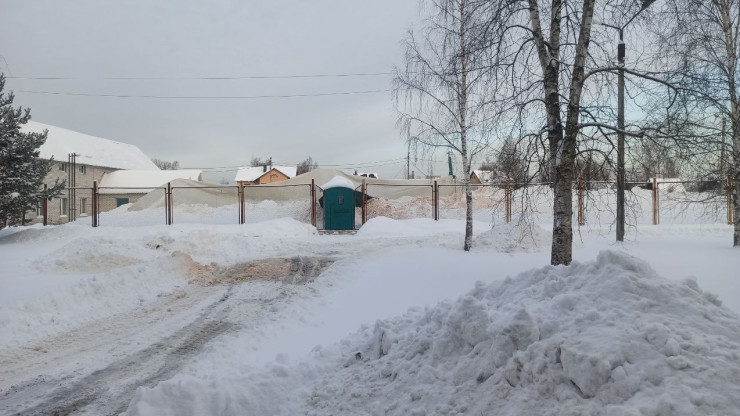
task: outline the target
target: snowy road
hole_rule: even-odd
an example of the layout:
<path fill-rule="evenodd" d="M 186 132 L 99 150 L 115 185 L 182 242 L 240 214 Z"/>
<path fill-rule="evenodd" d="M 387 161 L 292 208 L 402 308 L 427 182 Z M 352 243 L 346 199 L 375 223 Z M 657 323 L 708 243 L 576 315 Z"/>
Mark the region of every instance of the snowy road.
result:
<path fill-rule="evenodd" d="M 46 415 L 59 414 L 117 415 L 124 411 L 137 386 L 154 386 L 159 381 L 169 379 L 204 348 L 208 342 L 220 335 L 237 330 L 249 330 L 290 304 L 290 298 L 310 290 L 307 286 L 296 285 L 283 281 L 252 281 L 230 285 L 204 286 L 192 285 L 144 308 L 96 321 L 91 324 L 33 345 L 2 351 L 0 357 L 0 414 Z"/>
<path fill-rule="evenodd" d="M 258 314 L 261 306 L 237 301 L 231 297 L 233 290 L 217 287 L 204 288 L 194 287 L 186 292 L 181 292 L 146 308 L 99 321 L 33 346 L 4 352 L 0 357 L 0 389 L 4 392 L 0 398 L 0 414 L 69 414 L 75 412 L 104 415 L 118 414 L 124 410 L 134 390 L 141 385 L 151 385 L 174 374 L 188 358 L 195 354 L 213 337 L 233 329 L 237 324 L 228 320 L 228 311 L 238 305 L 245 312 L 250 308 Z"/>

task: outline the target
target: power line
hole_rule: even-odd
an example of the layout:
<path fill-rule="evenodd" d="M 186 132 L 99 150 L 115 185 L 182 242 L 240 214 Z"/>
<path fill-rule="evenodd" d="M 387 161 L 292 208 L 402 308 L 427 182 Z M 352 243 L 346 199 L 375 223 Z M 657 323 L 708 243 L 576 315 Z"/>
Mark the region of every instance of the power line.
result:
<path fill-rule="evenodd" d="M 320 167 L 349 168 L 370 167 L 385 166 L 405 161 L 405 158 L 400 158 L 396 159 L 356 163 L 336 164 L 319 164 Z M 236 166 L 205 167 L 188 167 L 182 169 L 195 169 L 206 170 L 214 172 L 219 171 L 225 171 L 237 169 L 248 166 L 241 165 Z M 296 165 L 299 163 L 290 163 L 277 161 L 273 161 L 273 166 L 279 165 L 288 166 Z"/>
<path fill-rule="evenodd" d="M 153 99 L 206 99 L 210 100 L 215 99 L 254 99 L 277 98 L 289 98 L 312 97 L 329 96 L 350 95 L 367 94 L 385 92 L 390 92 L 390 89 L 380 89 L 376 90 L 322 93 L 302 94 L 270 95 L 236 96 L 177 96 L 155 95 L 139 95 L 117 94 L 100 94 L 67 92 L 46 91 L 24 90 L 13 90 L 16 92 L 34 94 L 73 96 L 93 97 L 116 98 L 130 98 Z"/>
<path fill-rule="evenodd" d="M 394 75 L 394 72 L 373 72 L 369 73 L 355 73 L 333 74 L 305 74 L 283 75 L 255 76 L 230 76 L 186 77 L 83 77 L 68 77 L 48 76 L 38 77 L 10 76 L 6 77 L 7 79 L 26 80 L 249 80 L 272 79 L 289 79 L 312 78 L 332 78 L 355 77 L 366 77 L 377 76 Z"/>

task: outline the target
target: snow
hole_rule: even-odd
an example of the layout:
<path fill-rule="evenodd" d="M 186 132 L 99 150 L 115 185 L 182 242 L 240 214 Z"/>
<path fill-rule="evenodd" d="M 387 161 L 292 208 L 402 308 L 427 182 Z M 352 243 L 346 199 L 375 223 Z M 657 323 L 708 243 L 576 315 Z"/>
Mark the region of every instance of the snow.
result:
<path fill-rule="evenodd" d="M 202 170 L 186 169 L 184 170 L 161 170 L 157 171 L 147 170 L 120 170 L 107 173 L 103 176 L 99 186 L 103 189 L 99 190 L 101 194 L 139 193 L 146 193 L 151 192 L 153 188 L 163 187 L 162 186 L 177 179 L 184 179 L 192 181 L 201 181 Z M 118 188 L 116 189 L 105 189 L 106 188 Z"/>
<path fill-rule="evenodd" d="M 274 165 L 266 169 L 264 166 L 250 167 L 240 167 L 236 173 L 234 181 L 237 182 L 241 181 L 248 182 L 254 181 L 272 169 L 278 170 L 279 171 L 289 178 L 295 177 L 297 172 L 297 167 L 293 166 L 278 166 Z"/>
<path fill-rule="evenodd" d="M 659 227 L 635 216 L 627 242 L 615 245 L 607 214 L 597 215 L 595 199 L 587 212 L 588 224 L 576 236 L 572 266 L 549 267 L 550 232 L 543 226 L 553 217 L 536 213 L 528 226 L 502 222 L 495 203 L 477 211 L 473 249 L 463 253 L 464 223 L 453 216 L 458 208 L 452 199 L 442 206 L 443 219 L 374 217 L 353 236 L 321 236 L 307 222 L 308 207 L 294 202 L 265 201 L 247 205 L 248 224 L 237 225 L 235 206 L 208 206 L 197 201 L 175 207 L 175 225 L 163 225 L 161 206 L 131 211 L 124 207 L 102 214 L 99 229 L 82 220 L 60 226 L 7 228 L 0 231 L 0 413 L 22 413 L 40 400 L 55 400 L 52 386 L 86 384 L 85 374 L 107 374 L 116 360 L 135 361 L 140 351 L 180 349 L 167 338 L 201 318 L 230 324 L 235 329 L 213 337 L 177 370 L 160 379 L 139 382 L 130 372 L 112 378 L 139 388 L 119 394 L 124 403 L 105 412 L 85 404 L 74 408 L 85 415 L 123 411 L 129 415 L 270 414 L 437 415 L 480 414 L 521 415 L 740 415 L 740 283 L 740 252 L 730 247 L 733 228 L 698 212 L 664 209 Z M 243 270 L 245 262 L 297 256 L 328 258 L 335 262 L 319 275 L 304 282 L 248 281 L 233 285 L 197 286 L 192 270 Z M 39 381 L 50 379 L 48 399 L 39 399 L 22 389 Z M 59 353 L 76 341 L 81 355 L 70 356 Z M 112 394 L 127 391 L 118 384 L 104 388 Z M 224 305 L 221 315 L 208 315 L 215 305 Z M 103 329 L 126 335 L 116 339 Z"/>
<path fill-rule="evenodd" d="M 356 187 L 353 182 L 346 178 L 341 176 L 335 176 L 327 182 L 319 187 L 325 190 L 336 187 L 340 187 L 344 188 L 353 189 Z"/>
<path fill-rule="evenodd" d="M 29 122 L 22 126 L 22 131 L 39 133 L 48 130 L 47 140 L 39 149 L 41 158 L 49 159 L 53 157 L 57 161 L 66 161 L 70 153 L 77 153 L 76 163 L 81 164 L 119 169 L 146 170 L 160 170 L 137 146 L 107 139 L 96 137 L 62 128 L 33 121 Z"/>

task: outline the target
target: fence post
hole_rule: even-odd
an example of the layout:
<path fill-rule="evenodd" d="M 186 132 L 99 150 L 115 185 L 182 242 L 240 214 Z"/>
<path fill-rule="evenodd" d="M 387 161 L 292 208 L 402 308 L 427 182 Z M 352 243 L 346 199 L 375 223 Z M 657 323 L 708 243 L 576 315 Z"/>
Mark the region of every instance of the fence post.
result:
<path fill-rule="evenodd" d="M 172 191 L 171 184 L 169 181 L 167 184 L 166 194 L 166 198 L 167 220 L 167 225 L 172 225 L 173 221 L 172 196 Z"/>
<path fill-rule="evenodd" d="M 734 224 L 734 212 L 733 189 L 733 178 L 730 176 L 728 176 L 727 181 L 727 187 L 726 185 L 727 191 L 727 222 L 730 226 Z"/>
<path fill-rule="evenodd" d="M 245 224 L 245 218 L 246 214 L 245 209 L 245 188 L 243 182 L 238 182 L 239 205 L 239 224 Z"/>
<path fill-rule="evenodd" d="M 44 197 L 43 200 L 42 204 L 43 216 L 43 224 L 44 226 L 48 225 L 48 198 Z M 47 184 L 44 184 L 43 187 L 46 192 L 48 188 Z"/>
<path fill-rule="evenodd" d="M 439 185 L 437 180 L 434 180 L 433 196 L 434 198 L 433 204 L 434 216 L 434 220 L 437 221 L 439 220 Z"/>
<path fill-rule="evenodd" d="M 315 179 L 312 179 L 311 182 L 310 196 L 311 210 L 311 222 L 312 226 L 316 227 L 317 225 L 317 221 L 316 200 Z"/>
<path fill-rule="evenodd" d="M 509 223 L 511 222 L 512 210 L 511 202 L 512 196 L 512 188 L 511 180 L 507 180 L 505 183 L 505 202 L 506 218 L 506 222 Z"/>
<path fill-rule="evenodd" d="M 94 227 L 98 227 L 98 215 L 97 202 L 98 194 L 97 181 L 93 181 L 92 198 L 92 226 Z"/>
<path fill-rule="evenodd" d="M 578 192 L 577 196 L 578 200 L 578 225 L 581 226 L 585 225 L 584 210 L 584 199 L 585 181 L 580 176 L 578 179 L 577 186 Z"/>
<path fill-rule="evenodd" d="M 366 222 L 366 185 L 367 187 L 365 178 L 362 180 L 361 191 L 361 210 L 362 224 L 363 226 Z"/>
<path fill-rule="evenodd" d="M 652 193 L 653 199 L 652 197 L 653 203 L 653 225 L 659 225 L 659 197 L 658 182 L 657 178 L 653 178 L 653 184 L 652 188 L 653 194 Z"/>

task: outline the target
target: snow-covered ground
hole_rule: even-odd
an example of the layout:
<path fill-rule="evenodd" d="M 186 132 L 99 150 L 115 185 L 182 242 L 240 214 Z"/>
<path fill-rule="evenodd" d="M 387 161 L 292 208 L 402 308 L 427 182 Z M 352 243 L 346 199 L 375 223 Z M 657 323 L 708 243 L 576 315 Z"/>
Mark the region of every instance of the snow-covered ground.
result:
<path fill-rule="evenodd" d="M 253 208 L 249 224 L 238 225 L 231 207 L 179 206 L 174 226 L 159 225 L 161 210 L 130 212 L 123 208 L 102 215 L 101 227 L 93 229 L 86 220 L 62 226 L 11 228 L 0 232 L 0 414 L 19 414 L 242 415 L 461 415 L 740 415 L 740 251 L 731 247 L 732 227 L 721 224 L 721 214 L 666 207 L 658 227 L 634 214 L 625 244 L 614 244 L 609 215 L 592 208 L 574 246 L 574 264 L 567 267 L 549 267 L 548 215 L 539 214 L 527 228 L 501 222 L 501 206 L 493 203 L 476 212 L 474 248 L 468 253 L 461 251 L 464 227 L 453 206 L 441 213 L 443 220 L 373 218 L 354 235 L 320 235 L 305 221 L 305 209 L 267 202 Z"/>

